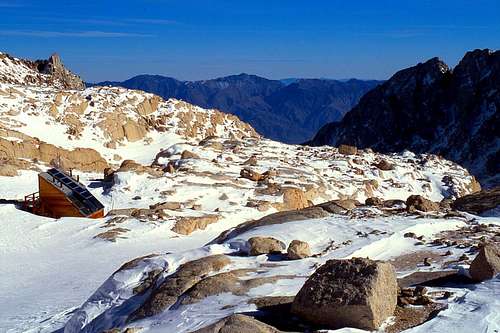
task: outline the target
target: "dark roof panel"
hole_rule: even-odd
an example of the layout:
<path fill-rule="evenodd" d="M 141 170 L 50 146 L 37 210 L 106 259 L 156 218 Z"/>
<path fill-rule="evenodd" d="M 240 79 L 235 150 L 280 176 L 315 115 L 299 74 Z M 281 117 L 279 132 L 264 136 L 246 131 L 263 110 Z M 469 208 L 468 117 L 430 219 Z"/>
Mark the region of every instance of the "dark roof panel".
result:
<path fill-rule="evenodd" d="M 46 172 L 40 174 L 43 178 L 54 185 L 63 192 L 64 192 L 66 196 L 73 204 L 84 216 L 88 216 L 104 208 L 104 206 L 89 192 L 85 186 L 74 179 L 63 171 L 55 168 L 51 168 Z"/>

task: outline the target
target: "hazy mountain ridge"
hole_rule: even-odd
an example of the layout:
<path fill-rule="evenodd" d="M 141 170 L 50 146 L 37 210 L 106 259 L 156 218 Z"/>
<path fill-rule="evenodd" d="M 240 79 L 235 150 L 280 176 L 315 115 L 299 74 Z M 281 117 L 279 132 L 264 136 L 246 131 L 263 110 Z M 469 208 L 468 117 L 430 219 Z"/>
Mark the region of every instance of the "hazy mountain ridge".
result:
<path fill-rule="evenodd" d="M 325 125 L 310 143 L 314 145 L 331 144 L 329 145 L 350 144 L 362 147 L 369 147 L 382 152 L 395 152 L 407 149 L 418 153 L 427 152 L 441 155 L 465 166 L 483 182 L 494 185 L 499 183 L 500 147 L 499 129 L 500 125 L 500 93 L 498 89 L 500 85 L 500 51 L 476 50 L 466 54 L 456 67 L 452 70 L 438 58 L 434 58 L 410 68 L 399 71 L 389 80 L 365 95 L 358 104 L 342 121 Z"/>
<path fill-rule="evenodd" d="M 205 108 L 214 108 L 236 115 L 241 119 L 249 123 L 261 134 L 269 138 L 289 143 L 299 143 L 310 139 L 319 128 L 326 123 L 341 119 L 359 100 L 365 93 L 383 81 L 367 80 L 293 79 L 286 82 L 278 80 L 271 80 L 254 75 L 240 74 L 210 80 L 194 81 L 181 81 L 168 77 L 157 75 L 139 75 L 122 82 L 110 81 L 101 82 L 94 85 L 105 85 L 120 86 L 131 89 L 137 89 L 157 94 L 165 98 L 177 98 Z"/>

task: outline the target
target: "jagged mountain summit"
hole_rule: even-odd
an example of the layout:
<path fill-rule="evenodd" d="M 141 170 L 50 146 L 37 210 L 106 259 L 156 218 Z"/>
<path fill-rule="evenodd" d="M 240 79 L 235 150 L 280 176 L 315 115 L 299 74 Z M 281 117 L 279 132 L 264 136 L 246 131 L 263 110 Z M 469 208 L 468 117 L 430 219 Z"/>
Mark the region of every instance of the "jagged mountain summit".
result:
<path fill-rule="evenodd" d="M 425 62 L 398 72 L 388 81 L 366 94 L 354 108 L 341 121 L 325 125 L 309 143 L 313 145 L 330 145 L 349 144 L 361 147 L 369 147 L 382 152 L 396 152 L 406 149 L 416 152 L 424 152 L 438 154 L 464 165 L 485 184 L 494 185 L 500 183 L 500 51 L 477 50 L 467 53 L 453 70 L 436 57 Z"/>
<path fill-rule="evenodd" d="M 96 85 L 109 85 L 141 90 L 159 95 L 165 98 L 177 98 L 205 108 L 215 108 L 227 113 L 233 114 L 252 125 L 260 134 L 268 138 L 288 143 L 300 143 L 310 139 L 320 127 L 329 122 L 339 120 L 358 102 L 360 97 L 382 82 L 371 80 L 366 81 L 353 79 L 343 81 L 323 79 L 296 79 L 286 82 L 266 79 L 255 75 L 241 74 L 209 80 L 197 81 L 180 81 L 172 78 L 156 75 L 140 75 L 122 82 L 101 82 Z"/>

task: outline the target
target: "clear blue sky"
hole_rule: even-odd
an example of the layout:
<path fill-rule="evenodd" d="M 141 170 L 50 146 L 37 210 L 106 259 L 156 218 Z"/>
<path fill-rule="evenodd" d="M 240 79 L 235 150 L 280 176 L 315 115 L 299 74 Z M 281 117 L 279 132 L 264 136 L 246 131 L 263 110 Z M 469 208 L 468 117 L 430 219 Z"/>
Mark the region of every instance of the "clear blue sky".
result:
<path fill-rule="evenodd" d="M 123 0 L 119 1 L 97 0 L 64 1 L 0 0 L 0 50 L 20 57 L 45 58 L 56 50 L 62 57 L 64 62 L 87 81 L 122 80 L 138 74 L 161 74 L 189 80 L 210 78 L 244 72 L 272 78 L 302 77 L 357 78 L 385 79 L 400 69 L 437 55 L 452 66 L 469 50 L 476 48 L 500 49 L 500 0 L 376 0 L 357 1 L 317 0 L 222 0 L 218 1 L 172 0 Z"/>

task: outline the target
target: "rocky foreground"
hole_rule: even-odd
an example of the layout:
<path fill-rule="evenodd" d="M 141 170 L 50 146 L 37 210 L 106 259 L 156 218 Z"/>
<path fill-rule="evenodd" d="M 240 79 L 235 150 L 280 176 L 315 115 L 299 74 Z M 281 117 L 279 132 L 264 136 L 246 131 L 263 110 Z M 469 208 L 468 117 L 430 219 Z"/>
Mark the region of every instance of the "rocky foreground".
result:
<path fill-rule="evenodd" d="M 0 330 L 43 332 L 297 332 L 338 329 L 342 332 L 379 329 L 389 332 L 439 332 L 452 328 L 466 332 L 476 329 L 488 332 L 498 329 L 499 308 L 498 249 L 500 222 L 498 217 L 499 190 L 481 191 L 479 183 L 463 167 L 435 155 L 408 153 L 386 155 L 352 146 L 310 147 L 287 145 L 260 138 L 251 127 L 232 116 L 137 91 L 106 87 L 87 88 L 50 84 L 60 76 L 11 57 L 4 57 L 2 71 L 16 73 L 16 81 L 0 81 L 0 197 L 10 203 L 0 205 L 0 258 L 0 289 L 4 291 L 0 308 Z M 106 207 L 106 217 L 98 220 L 66 218 L 55 220 L 32 215 L 15 206 L 15 200 L 36 190 L 36 172 L 53 165 L 74 170 L 81 180 Z"/>

